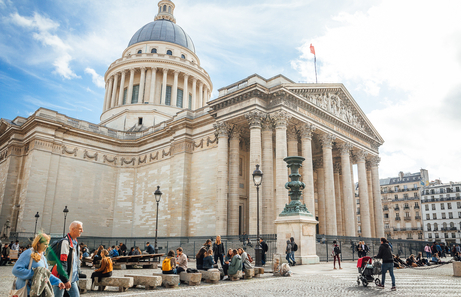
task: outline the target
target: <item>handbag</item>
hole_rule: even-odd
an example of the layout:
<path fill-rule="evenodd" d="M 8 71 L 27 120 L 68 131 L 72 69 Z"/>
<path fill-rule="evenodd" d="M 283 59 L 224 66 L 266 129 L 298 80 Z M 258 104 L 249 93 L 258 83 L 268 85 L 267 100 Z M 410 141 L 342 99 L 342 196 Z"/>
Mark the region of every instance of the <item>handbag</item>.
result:
<path fill-rule="evenodd" d="M 17 276 L 13 282 L 13 284 L 12 288 L 10 291 L 8 297 L 27 297 L 28 295 L 27 287 L 28 285 L 28 280 L 26 280 L 25 285 L 24 287 L 18 290 L 16 290 L 16 284 Z M 30 270 L 32 266 L 32 258 L 31 256 L 28 269 Z"/>

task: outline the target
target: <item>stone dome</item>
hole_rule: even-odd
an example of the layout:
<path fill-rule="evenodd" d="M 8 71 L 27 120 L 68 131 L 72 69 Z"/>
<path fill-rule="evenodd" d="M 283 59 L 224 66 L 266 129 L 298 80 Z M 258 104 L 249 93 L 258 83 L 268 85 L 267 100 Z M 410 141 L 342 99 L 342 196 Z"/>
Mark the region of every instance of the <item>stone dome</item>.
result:
<path fill-rule="evenodd" d="M 147 41 L 157 41 L 170 42 L 184 47 L 190 50 L 195 53 L 195 48 L 192 40 L 186 32 L 178 25 L 168 20 L 162 19 L 157 20 L 149 23 L 144 26 L 135 33 L 129 42 L 128 47 L 134 44 Z"/>

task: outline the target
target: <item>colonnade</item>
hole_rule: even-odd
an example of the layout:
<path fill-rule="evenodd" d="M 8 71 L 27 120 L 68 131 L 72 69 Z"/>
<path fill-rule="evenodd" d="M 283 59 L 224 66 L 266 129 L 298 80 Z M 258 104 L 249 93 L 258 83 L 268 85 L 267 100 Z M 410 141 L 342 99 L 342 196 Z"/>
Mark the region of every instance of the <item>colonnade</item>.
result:
<path fill-rule="evenodd" d="M 139 79 L 139 90 L 137 103 L 144 104 L 153 104 L 166 105 L 166 99 L 168 80 L 168 75 L 173 76 L 173 83 L 171 87 L 171 98 L 169 106 L 177 106 L 178 88 L 182 88 L 183 92 L 182 108 L 195 110 L 204 106 L 209 100 L 211 93 L 208 83 L 190 74 L 173 69 L 157 67 L 132 67 L 134 68 L 124 69 L 114 73 L 107 79 L 104 103 L 104 111 L 118 106 L 130 104 L 133 92 L 135 77 Z M 160 96 L 155 97 L 158 92 L 159 82 L 161 86 Z M 122 102 L 125 96 L 125 88 L 126 90 L 126 102 Z M 189 95 L 193 97 L 189 104 Z M 127 86 L 125 85 L 127 78 L 129 82 Z"/>
<path fill-rule="evenodd" d="M 362 237 L 384 237 L 384 229 L 378 171 L 379 155 L 368 155 L 367 151 L 354 147 L 351 143 L 337 140 L 333 134 L 321 131 L 311 123 L 289 124 L 290 115 L 284 111 L 267 114 L 256 110 L 245 115 L 248 122 L 247 127 L 220 122 L 215 125 L 219 135 L 218 152 L 221 161 L 226 155 L 229 161 L 227 169 L 218 167 L 218 198 L 217 218 L 225 218 L 217 227 L 217 234 L 238 235 L 239 231 L 239 142 L 243 130 L 249 128 L 249 195 L 248 199 L 249 215 L 249 234 L 256 234 L 257 223 L 256 218 L 256 190 L 251 177 L 252 172 L 258 163 L 264 173 L 260 199 L 260 233 L 271 234 L 275 232 L 274 221 L 289 201 L 288 192 L 284 187 L 288 179 L 286 164 L 283 160 L 288 155 L 300 155 L 305 158 L 301 172 L 303 181 L 306 185 L 302 198 L 308 209 L 319 221 L 319 233 L 328 235 L 357 236 L 356 221 L 356 204 L 352 166 L 353 162 L 357 164 L 359 175 L 360 220 Z M 321 144 L 321 154 L 313 155 L 313 140 Z M 274 157 L 273 139 L 275 133 L 275 155 Z"/>

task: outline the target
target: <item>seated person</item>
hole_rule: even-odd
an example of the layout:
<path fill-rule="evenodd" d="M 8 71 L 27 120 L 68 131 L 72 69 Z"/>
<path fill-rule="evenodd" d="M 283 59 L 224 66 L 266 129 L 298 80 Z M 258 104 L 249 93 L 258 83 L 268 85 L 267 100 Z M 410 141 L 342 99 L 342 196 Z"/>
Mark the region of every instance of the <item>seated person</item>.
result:
<path fill-rule="evenodd" d="M 247 254 L 242 248 L 239 248 L 239 253 L 242 259 L 242 270 L 249 269 L 254 268 L 252 267 Z"/>
<path fill-rule="evenodd" d="M 84 257 L 85 258 L 90 256 L 89 253 L 87 246 L 82 243 L 81 246 L 81 251 L 82 257 Z"/>
<path fill-rule="evenodd" d="M 135 255 L 135 247 L 131 247 L 130 252 L 129 250 L 128 256 L 132 256 Z"/>
<path fill-rule="evenodd" d="M 201 247 L 199 251 L 196 255 L 196 269 L 201 270 L 203 270 L 203 260 L 205 256 L 206 250 L 206 248 L 202 247 Z"/>
<path fill-rule="evenodd" d="M 109 254 L 107 250 L 103 249 L 100 254 L 101 254 L 102 259 L 101 260 L 101 267 L 93 272 L 91 276 L 92 282 L 92 289 L 94 285 L 94 279 L 98 277 L 98 283 L 103 278 L 112 276 L 113 266 L 113 264 L 111 258 L 107 256 Z"/>
<path fill-rule="evenodd" d="M 224 259 L 224 263 L 223 268 L 224 276 L 226 277 L 228 274 L 228 270 L 230 263 L 233 254 L 232 249 L 228 249 L 228 251 Z"/>
<path fill-rule="evenodd" d="M 399 255 L 393 255 L 394 267 L 399 268 L 404 268 L 406 264 L 399 258 Z"/>
<path fill-rule="evenodd" d="M 408 266 L 416 267 L 417 266 L 416 261 L 416 260 L 413 254 L 412 253 L 408 259 L 407 257 L 406 264 Z"/>
<path fill-rule="evenodd" d="M 165 258 L 162 263 L 162 274 L 176 274 L 176 268 L 175 252 L 172 250 L 170 250 Z"/>
<path fill-rule="evenodd" d="M 111 246 L 113 247 L 108 249 L 109 251 L 109 257 L 114 258 L 112 257 L 117 257 L 119 256 L 118 252 L 115 248 L 115 246 Z"/>
<path fill-rule="evenodd" d="M 205 256 L 206 255 L 203 259 L 203 270 L 208 270 L 214 268 L 214 263 L 215 265 L 213 258 L 213 251 L 214 250 L 210 249 L 206 252 Z"/>
<path fill-rule="evenodd" d="M 239 270 L 241 270 L 242 264 L 241 258 L 237 250 L 233 249 L 232 259 L 229 265 L 228 272 L 229 277 L 238 273 Z"/>
<path fill-rule="evenodd" d="M 432 256 L 431 262 L 440 263 L 441 263 L 440 257 L 439 257 L 438 253 L 434 253 Z"/>
<path fill-rule="evenodd" d="M 146 245 L 146 249 L 145 251 L 149 254 L 155 254 L 155 250 L 150 243 L 151 242 L 147 242 Z"/>
<path fill-rule="evenodd" d="M 179 273 L 187 270 L 188 262 L 186 254 L 183 253 L 183 249 L 180 247 L 176 249 L 177 255 L 177 262 L 176 260 L 177 268 L 177 274 L 181 274 Z"/>
<path fill-rule="evenodd" d="M 427 260 L 422 256 L 422 252 L 419 252 L 417 257 L 416 258 L 416 262 L 418 266 L 425 266 L 427 264 Z"/>
<path fill-rule="evenodd" d="M 97 250 L 93 253 L 93 264 L 97 264 L 101 261 L 102 257 L 101 258 L 101 253 L 104 248 L 103 245 L 100 245 Z"/>

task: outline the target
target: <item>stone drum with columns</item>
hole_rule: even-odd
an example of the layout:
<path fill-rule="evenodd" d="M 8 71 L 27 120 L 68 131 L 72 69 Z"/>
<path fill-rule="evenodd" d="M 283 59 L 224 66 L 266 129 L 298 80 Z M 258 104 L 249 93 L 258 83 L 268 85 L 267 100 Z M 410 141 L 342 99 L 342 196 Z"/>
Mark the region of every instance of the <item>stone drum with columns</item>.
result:
<path fill-rule="evenodd" d="M 72 118 L 52 110 L 41 108 L 27 118 L 0 121 L 0 226 L 12 221 L 9 231 L 28 238 L 32 236 L 37 210 L 41 215 L 37 227 L 47 233 L 58 234 L 62 232 L 62 210 L 68 205 L 68 222 L 77 219 L 85 223 L 85 236 L 154 237 L 157 205 L 153 194 L 158 185 L 163 193 L 158 210 L 158 235 L 162 237 L 257 234 L 257 211 L 261 234 L 276 234 L 276 220 L 290 201 L 285 186 L 291 173 L 283 159 L 289 156 L 302 156 L 305 160 L 300 170 L 301 180 L 306 186 L 299 201 L 319 224 L 316 231 L 322 234 L 356 236 L 353 166 L 358 166 L 360 190 L 361 237 L 384 236 L 378 175 L 379 155 L 378 149 L 383 140 L 346 88 L 340 83 L 299 84 L 282 75 L 266 79 L 256 74 L 218 90 L 219 94 L 211 100 L 213 85 L 209 76 L 202 67 L 192 39 L 175 21 L 175 4 L 168 0 L 160 0 L 155 11 L 157 16 L 135 33 L 120 57 L 110 65 L 105 75 L 106 88 L 100 124 Z M 258 211 L 256 190 L 251 175 L 258 163 L 264 173 Z"/>

